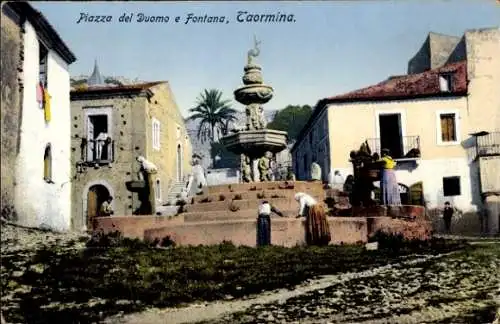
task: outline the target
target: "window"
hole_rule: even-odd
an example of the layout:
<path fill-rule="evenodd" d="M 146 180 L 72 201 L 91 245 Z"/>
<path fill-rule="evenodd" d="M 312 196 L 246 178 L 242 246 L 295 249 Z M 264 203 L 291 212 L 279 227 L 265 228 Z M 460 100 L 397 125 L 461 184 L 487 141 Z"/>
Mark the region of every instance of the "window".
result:
<path fill-rule="evenodd" d="M 46 145 L 44 153 L 44 165 L 43 178 L 46 182 L 50 183 L 54 183 L 52 181 L 52 158 L 51 149 L 51 145 L 50 143 Z"/>
<path fill-rule="evenodd" d="M 157 201 L 161 201 L 162 194 L 161 190 L 161 186 L 160 181 L 158 178 L 155 182 L 155 198 Z"/>
<path fill-rule="evenodd" d="M 440 115 L 441 141 L 444 142 L 455 142 L 457 141 L 456 118 L 456 114 L 454 113 L 446 113 L 444 114 L 440 114 Z"/>
<path fill-rule="evenodd" d="M 454 176 L 452 177 L 444 177 L 442 181 L 443 181 L 443 194 L 445 197 L 452 196 L 460 196 L 461 194 L 460 177 L 458 176 Z"/>
<path fill-rule="evenodd" d="M 87 161 L 92 162 L 100 161 L 109 162 L 113 161 L 112 154 L 112 143 L 111 138 L 109 135 L 109 121 L 107 115 L 96 114 L 94 115 L 89 115 L 87 119 Z"/>
<path fill-rule="evenodd" d="M 439 77 L 439 81 L 440 91 L 443 92 L 451 92 L 452 90 L 452 75 L 450 74 L 441 74 Z"/>
<path fill-rule="evenodd" d="M 157 119 L 153 118 L 152 121 L 152 145 L 154 150 L 160 150 L 161 145 L 160 144 L 160 123 Z"/>
<path fill-rule="evenodd" d="M 47 68 L 48 50 L 40 41 L 39 44 L 39 81 L 45 89 L 48 85 Z"/>

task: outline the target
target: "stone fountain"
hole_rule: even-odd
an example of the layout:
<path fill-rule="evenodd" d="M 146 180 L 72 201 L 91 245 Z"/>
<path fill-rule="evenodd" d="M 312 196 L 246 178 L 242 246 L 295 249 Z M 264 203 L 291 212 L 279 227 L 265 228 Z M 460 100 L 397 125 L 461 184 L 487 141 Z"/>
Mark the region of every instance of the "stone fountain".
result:
<path fill-rule="evenodd" d="M 230 151 L 241 156 L 241 168 L 243 175 L 243 181 L 248 182 L 256 182 L 269 180 L 266 173 L 269 168 L 269 160 L 273 154 L 278 153 L 286 148 L 287 140 L 287 133 L 282 131 L 267 129 L 262 106 L 272 99 L 274 90 L 271 86 L 264 84 L 262 74 L 262 68 L 258 64 L 254 63 L 254 58 L 260 54 L 260 42 L 254 39 L 254 48 L 248 51 L 247 62 L 244 68 L 244 73 L 242 80 L 244 85 L 234 91 L 235 99 L 240 103 L 245 105 L 246 121 L 246 126 L 244 130 L 232 130 L 233 134 L 226 136 L 221 139 L 222 144 Z"/>

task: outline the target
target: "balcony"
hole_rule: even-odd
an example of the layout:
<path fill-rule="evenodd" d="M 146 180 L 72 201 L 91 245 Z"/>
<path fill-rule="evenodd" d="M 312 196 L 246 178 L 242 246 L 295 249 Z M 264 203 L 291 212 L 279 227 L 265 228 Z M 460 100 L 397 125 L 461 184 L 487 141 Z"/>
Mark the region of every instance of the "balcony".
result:
<path fill-rule="evenodd" d="M 414 161 L 421 158 L 420 137 L 418 136 L 404 136 L 399 139 L 393 140 L 387 140 L 382 147 L 381 140 L 380 138 L 375 138 L 367 139 L 367 142 L 371 150 L 372 154 L 376 152 L 380 155 L 381 153 L 381 148 L 388 148 L 391 152 L 391 156 L 394 160 L 399 161 Z"/>
<path fill-rule="evenodd" d="M 500 132 L 493 132 L 489 133 L 487 132 L 483 132 L 476 135 L 476 151 L 477 157 L 494 156 L 500 155 Z"/>
<path fill-rule="evenodd" d="M 109 138 L 106 140 L 83 140 L 84 152 L 85 156 L 84 160 L 87 164 L 100 165 L 111 164 L 114 160 L 114 141 Z"/>

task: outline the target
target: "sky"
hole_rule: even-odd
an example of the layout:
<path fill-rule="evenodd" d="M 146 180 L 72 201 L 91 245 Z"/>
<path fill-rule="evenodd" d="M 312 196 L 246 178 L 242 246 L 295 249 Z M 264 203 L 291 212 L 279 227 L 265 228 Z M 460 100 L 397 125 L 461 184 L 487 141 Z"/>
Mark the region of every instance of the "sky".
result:
<path fill-rule="evenodd" d="M 254 35 L 261 41 L 261 52 L 255 61 L 262 66 L 264 82 L 274 88 L 275 96 L 264 108 L 270 110 L 281 109 L 290 104 L 315 105 L 320 99 L 375 84 L 392 75 L 405 74 L 408 60 L 418 51 L 430 31 L 458 36 L 468 29 L 500 26 L 500 4 L 494 0 L 431 0 L 373 1 L 355 1 L 225 2 L 221 1 L 155 2 L 32 2 L 33 6 L 42 12 L 76 56 L 78 60 L 69 67 L 72 76 L 91 73 L 96 59 L 102 75 L 123 77 L 148 81 L 168 80 L 183 116 L 187 116 L 201 91 L 213 88 L 221 90 L 224 98 L 231 100 L 234 108 L 243 111 L 243 106 L 234 100 L 233 91 L 243 84 L 241 80 L 248 50 L 252 48 Z M 237 21 L 238 11 L 246 11 L 250 14 L 293 14 L 293 22 L 271 23 L 249 23 Z M 195 16 L 224 16 L 228 23 L 185 23 L 186 16 L 191 13 Z M 139 14 L 146 16 L 169 16 L 169 22 L 137 22 Z M 112 16 L 111 22 L 77 22 L 85 16 Z M 119 22 L 122 14 L 133 15 L 131 22 Z"/>

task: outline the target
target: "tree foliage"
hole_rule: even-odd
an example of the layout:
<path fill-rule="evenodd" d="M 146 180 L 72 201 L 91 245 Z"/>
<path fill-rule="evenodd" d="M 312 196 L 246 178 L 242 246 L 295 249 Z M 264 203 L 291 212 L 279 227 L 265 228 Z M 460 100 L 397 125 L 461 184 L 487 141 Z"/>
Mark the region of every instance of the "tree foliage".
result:
<path fill-rule="evenodd" d="M 191 115 L 187 118 L 190 120 L 198 120 L 199 122 L 197 136 L 201 141 L 203 143 L 207 141 L 214 142 L 222 135 L 227 133 L 229 123 L 236 120 L 236 110 L 231 107 L 230 100 L 222 100 L 222 92 L 216 89 L 205 90 L 198 96 L 196 107 L 190 109 Z"/>
<path fill-rule="evenodd" d="M 293 141 L 297 139 L 297 137 L 302 129 L 305 125 L 312 114 L 312 110 L 311 106 L 307 105 L 299 106 L 301 105 L 289 105 L 281 110 L 277 112 L 274 117 L 273 121 L 266 126 L 271 129 L 279 130 L 288 132 L 289 141 Z"/>

